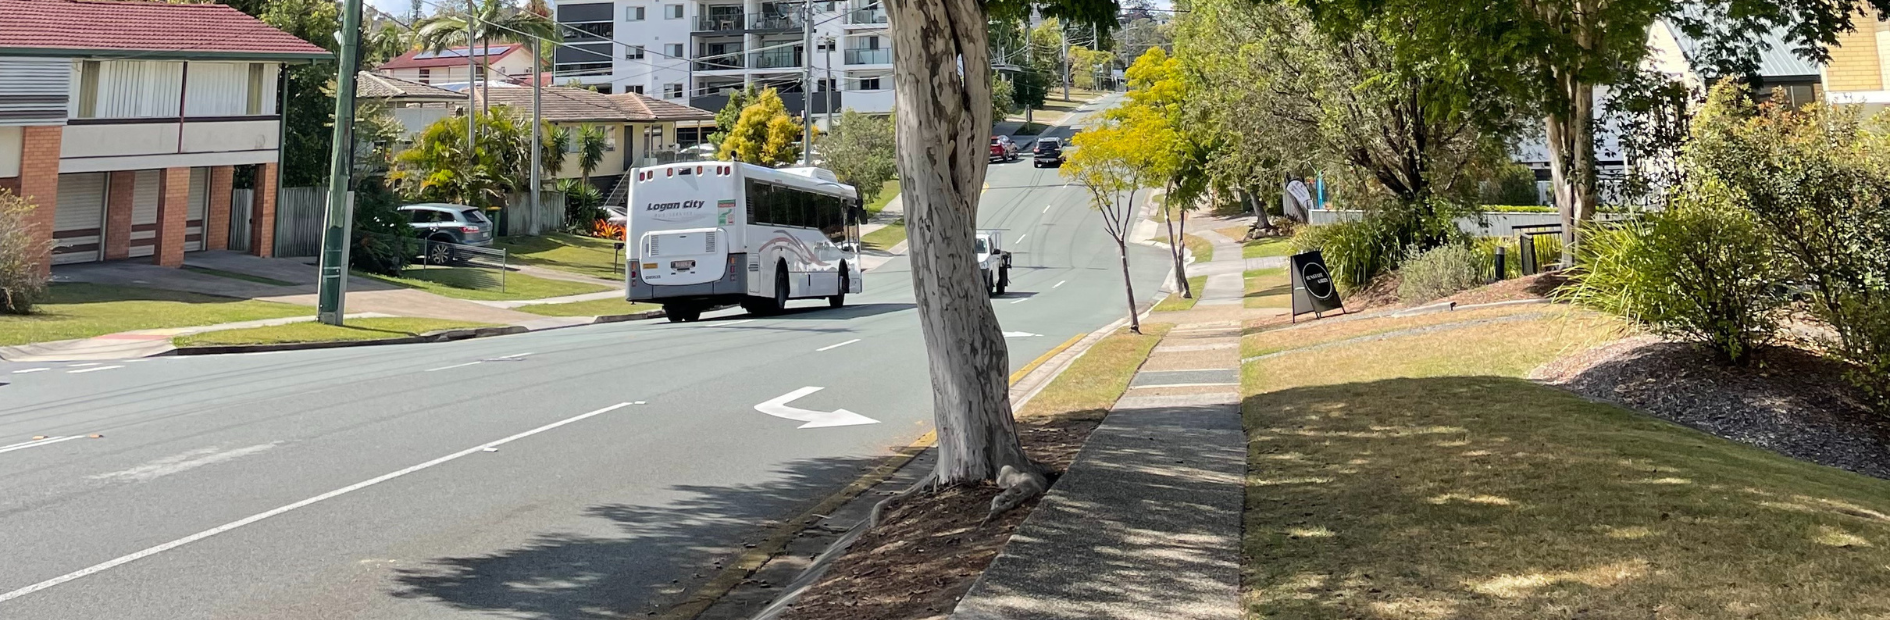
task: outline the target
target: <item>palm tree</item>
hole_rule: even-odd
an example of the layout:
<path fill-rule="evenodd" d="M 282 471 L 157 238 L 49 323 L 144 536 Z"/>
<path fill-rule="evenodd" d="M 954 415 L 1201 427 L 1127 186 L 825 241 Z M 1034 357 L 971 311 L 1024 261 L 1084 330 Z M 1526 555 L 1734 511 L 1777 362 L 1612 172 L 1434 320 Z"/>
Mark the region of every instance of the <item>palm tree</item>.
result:
<path fill-rule="evenodd" d="M 469 55 L 491 41 L 518 42 L 528 43 L 534 38 L 555 42 L 562 41 L 560 25 L 545 16 L 513 7 L 505 0 L 477 0 L 469 21 L 466 13 L 446 13 L 422 20 L 415 25 L 416 39 L 423 48 L 438 52 L 459 44 L 467 45 Z M 542 59 L 535 55 L 533 59 L 534 73 L 542 71 Z M 482 80 L 481 92 L 482 97 L 489 89 Z M 489 73 L 491 59 L 486 57 L 485 62 Z M 539 79 L 535 73 L 531 79 Z"/>
<path fill-rule="evenodd" d="M 547 178 L 555 179 L 561 172 L 572 141 L 572 134 L 569 127 L 553 125 L 547 122 L 541 134 L 543 141 L 541 148 L 541 161 L 544 166 L 544 173 Z"/>
<path fill-rule="evenodd" d="M 606 129 L 599 125 L 587 125 L 580 130 L 576 137 L 578 148 L 579 164 L 582 178 L 588 183 L 590 175 L 601 163 L 608 148 L 609 135 Z"/>

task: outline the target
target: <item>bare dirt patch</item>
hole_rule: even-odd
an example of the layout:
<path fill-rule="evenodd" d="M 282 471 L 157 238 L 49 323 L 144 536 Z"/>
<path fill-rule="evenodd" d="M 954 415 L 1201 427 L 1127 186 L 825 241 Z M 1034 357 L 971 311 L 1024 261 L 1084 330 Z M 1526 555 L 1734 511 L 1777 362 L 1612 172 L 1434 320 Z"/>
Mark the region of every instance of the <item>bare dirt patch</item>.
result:
<path fill-rule="evenodd" d="M 1645 336 L 1623 340 L 1564 358 L 1535 371 L 1530 378 L 1555 384 L 1590 398 L 1612 402 L 1718 436 L 1811 462 L 1881 478 L 1890 478 L 1890 420 L 1869 410 L 1862 395 L 1843 380 L 1843 367 L 1798 348 L 1774 347 L 1761 352 L 1752 366 L 1730 367 L 1718 363 L 1710 353 L 1685 344 Z"/>
<path fill-rule="evenodd" d="M 808 590 L 783 618 L 790 620 L 893 620 L 931 618 L 948 615 L 1038 502 L 1034 499 L 982 526 L 991 500 L 1001 491 L 993 485 L 980 485 L 923 492 L 887 507 L 879 526 L 863 535 L 818 584 Z M 1093 410 L 1060 415 L 1023 419 L 1017 423 L 1024 450 L 1056 475 L 1066 469 L 1088 436 L 1107 412 Z"/>

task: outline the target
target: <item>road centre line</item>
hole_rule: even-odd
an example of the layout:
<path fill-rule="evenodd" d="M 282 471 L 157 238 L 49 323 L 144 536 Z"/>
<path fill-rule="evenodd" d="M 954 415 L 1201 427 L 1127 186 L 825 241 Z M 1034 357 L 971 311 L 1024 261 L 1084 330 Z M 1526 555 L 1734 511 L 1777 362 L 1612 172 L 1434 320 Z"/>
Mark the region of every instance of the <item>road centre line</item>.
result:
<path fill-rule="evenodd" d="M 50 370 L 50 367 L 39 367 L 35 368 L 31 368 L 12 371 L 12 374 L 24 374 L 40 372 Z"/>
<path fill-rule="evenodd" d="M 1054 205 L 1046 205 L 1043 211 L 1043 213 L 1047 213 L 1052 207 Z"/>
<path fill-rule="evenodd" d="M 1014 243 L 1021 243 L 1022 239 L 1026 238 L 1028 236 L 1028 232 L 1024 234 L 1020 235 L 1017 239 L 1012 242 Z"/>
<path fill-rule="evenodd" d="M 1010 302 L 1012 304 L 1017 304 L 1025 302 L 1032 298 L 1026 297 Z"/>
<path fill-rule="evenodd" d="M 463 363 L 428 369 L 423 372 L 431 372 L 475 365 L 480 363 L 484 360 L 478 360 L 476 361 Z"/>
<path fill-rule="evenodd" d="M 1059 281 L 1054 286 L 1053 284 L 1052 289 L 1058 288 L 1067 282 L 1067 280 L 1063 281 Z"/>
<path fill-rule="evenodd" d="M 625 407 L 632 403 L 623 402 L 519 433 L 360 482 L 165 543 L 12 591 L 0 595 L 0 604 L 21 597 L 205 539 L 301 508 L 369 487 L 495 447 Z"/>
<path fill-rule="evenodd" d="M 0 447 L 0 453 L 20 450 L 63 442 L 84 437 L 82 436 L 58 436 Z"/>
<path fill-rule="evenodd" d="M 822 352 L 859 342 L 862 339 L 854 339 L 817 349 L 816 352 Z"/>
<path fill-rule="evenodd" d="M 78 368 L 101 365 L 101 362 L 87 362 L 89 363 L 70 364 L 65 367 L 72 368 Z"/>
<path fill-rule="evenodd" d="M 76 374 L 115 369 L 122 368 L 125 366 L 119 365 L 112 365 L 110 366 L 99 366 L 67 371 L 68 374 Z"/>

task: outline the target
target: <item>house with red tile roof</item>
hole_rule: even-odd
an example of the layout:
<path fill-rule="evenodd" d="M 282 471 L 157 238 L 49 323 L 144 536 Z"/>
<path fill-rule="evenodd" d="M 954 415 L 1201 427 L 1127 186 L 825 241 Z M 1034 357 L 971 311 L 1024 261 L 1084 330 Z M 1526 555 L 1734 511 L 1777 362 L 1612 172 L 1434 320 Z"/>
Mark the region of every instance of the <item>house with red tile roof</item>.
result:
<path fill-rule="evenodd" d="M 534 72 L 530 51 L 518 43 L 492 43 L 474 47 L 474 58 L 468 59 L 466 46 L 453 47 L 442 50 L 411 50 L 375 68 L 376 72 L 400 79 L 429 85 L 450 84 L 457 86 L 468 82 L 469 69 L 477 65 L 479 76 L 474 82 L 492 73 L 496 81 L 529 81 Z"/>
<path fill-rule="evenodd" d="M 142 258 L 164 266 L 181 266 L 186 252 L 235 249 L 265 257 L 272 254 L 283 101 L 296 94 L 283 91 L 279 77 L 284 65 L 329 60 L 329 52 L 225 5 L 85 0 L 0 0 L 0 155 L 0 186 L 35 202 L 33 230 L 51 248 L 39 268 L 68 263 Z"/>

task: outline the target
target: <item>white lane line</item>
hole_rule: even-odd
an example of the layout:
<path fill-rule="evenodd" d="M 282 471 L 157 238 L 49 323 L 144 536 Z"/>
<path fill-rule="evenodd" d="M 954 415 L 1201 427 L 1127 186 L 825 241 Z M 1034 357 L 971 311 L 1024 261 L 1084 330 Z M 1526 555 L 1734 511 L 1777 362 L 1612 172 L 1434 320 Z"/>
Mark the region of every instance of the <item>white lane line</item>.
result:
<path fill-rule="evenodd" d="M 1043 211 L 1043 213 L 1047 213 L 1052 207 L 1054 205 L 1046 205 Z"/>
<path fill-rule="evenodd" d="M 495 447 L 625 407 L 632 403 L 624 402 L 542 426 L 495 441 L 473 447 L 261 513 L 85 568 L 0 595 L 0 604 L 21 597 L 205 539 L 301 508 L 369 487 Z"/>
<path fill-rule="evenodd" d="M 718 322 L 711 325 L 715 326 L 723 326 L 736 325 L 751 322 L 755 319 L 744 319 L 732 321 Z"/>
<path fill-rule="evenodd" d="M 535 352 L 527 352 L 525 353 L 520 353 L 486 359 L 481 361 L 510 360 L 521 359 L 527 356 L 535 354 Z"/>
<path fill-rule="evenodd" d="M 139 482 L 143 482 L 205 466 L 270 450 L 280 445 L 282 440 L 229 450 L 224 450 L 216 446 L 198 449 L 164 457 L 124 470 L 88 476 L 89 479 L 102 480 L 115 478 Z"/>
<path fill-rule="evenodd" d="M 87 363 L 72 364 L 65 366 L 71 368 L 78 368 L 101 365 L 101 362 L 91 362 Z"/>
<path fill-rule="evenodd" d="M 1058 281 L 1052 288 L 1054 289 L 1059 287 L 1066 283 L 1068 281 Z"/>
<path fill-rule="evenodd" d="M 35 368 L 32 368 L 12 371 L 12 374 L 24 374 L 40 372 L 50 370 L 48 367 L 39 367 Z"/>
<path fill-rule="evenodd" d="M 439 367 L 425 370 L 424 372 L 431 372 L 456 368 L 474 365 L 481 363 L 483 360 L 469 362 Z"/>
<path fill-rule="evenodd" d="M 67 371 L 68 374 L 76 374 L 122 368 L 125 366 L 119 365 L 111 365 L 109 366 L 99 366 Z"/>
<path fill-rule="evenodd" d="M 852 344 L 860 341 L 862 339 L 853 339 L 843 342 L 816 349 L 816 352 L 822 352 Z"/>
<path fill-rule="evenodd" d="M 84 436 L 56 436 L 45 439 L 11 445 L 0 449 L 0 453 L 20 450 L 63 442 L 81 438 Z"/>
<path fill-rule="evenodd" d="M 1030 297 L 1026 297 L 1010 302 L 1012 304 L 1017 304 L 1029 301 Z"/>
<path fill-rule="evenodd" d="M 1012 242 L 1014 243 L 1021 243 L 1022 239 L 1026 238 L 1028 236 L 1028 232 L 1024 234 L 1020 235 L 1017 239 Z"/>

